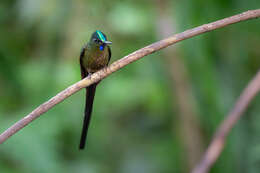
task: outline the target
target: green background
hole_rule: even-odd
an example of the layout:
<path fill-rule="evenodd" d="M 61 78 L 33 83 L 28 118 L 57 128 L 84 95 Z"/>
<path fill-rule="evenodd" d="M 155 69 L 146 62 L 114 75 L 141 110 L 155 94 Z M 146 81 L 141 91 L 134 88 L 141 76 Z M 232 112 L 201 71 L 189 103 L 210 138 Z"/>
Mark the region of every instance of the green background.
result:
<path fill-rule="evenodd" d="M 259 69 L 260 59 L 260 20 L 256 19 L 229 26 L 182 42 L 149 56 L 128 66 L 113 74 L 101 82 L 97 89 L 92 120 L 85 150 L 79 152 L 78 147 L 83 116 L 85 91 L 78 92 L 55 107 L 0 145 L 0 173 L 48 173 L 52 172 L 75 173 L 89 172 L 98 173 L 157 173 L 188 172 L 198 162 L 209 143 L 216 129 L 232 107 L 241 92 Z M 80 80 L 79 55 L 81 49 L 96 29 L 103 31 L 112 42 L 112 62 L 140 48 L 166 37 L 163 33 L 164 28 L 171 35 L 187 29 L 260 7 L 260 0 L 212 0 L 208 1 L 188 0 L 176 1 L 136 0 L 114 1 L 80 0 L 1 0 L 0 7 L 0 133 L 4 130 L 63 89 Z M 260 108 L 258 95 L 245 114 L 229 135 L 225 149 L 211 171 L 215 173 L 246 172 L 260 172 Z M 165 18 L 166 25 L 161 25 Z"/>

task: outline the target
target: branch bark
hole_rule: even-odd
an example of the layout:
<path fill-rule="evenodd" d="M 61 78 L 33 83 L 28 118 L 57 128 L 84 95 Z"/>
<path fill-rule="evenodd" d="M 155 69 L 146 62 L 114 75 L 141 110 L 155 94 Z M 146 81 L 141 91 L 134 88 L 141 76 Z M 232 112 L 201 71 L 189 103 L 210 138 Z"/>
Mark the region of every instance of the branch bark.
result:
<path fill-rule="evenodd" d="M 137 60 L 143 57 L 153 53 L 159 50 L 181 41 L 219 28 L 225 27 L 225 26 L 243 21 L 260 17 L 260 9 L 255 10 L 251 10 L 214 22 L 207 24 L 202 25 L 175 35 L 154 43 L 138 50 L 124 57 L 113 63 L 109 66 L 76 83 L 73 85 L 62 91 L 52 98 L 38 107 L 29 114 L 10 127 L 0 135 L 0 144 L 7 140 L 7 139 L 27 125 L 42 114 L 46 112 L 57 104 L 81 89 L 90 85 L 106 77 L 112 73 Z"/>
<path fill-rule="evenodd" d="M 240 96 L 234 107 L 222 123 L 215 134 L 211 143 L 199 164 L 196 167 L 192 172 L 193 173 L 204 173 L 208 172 L 211 167 L 215 162 L 223 149 L 226 139 L 227 136 L 237 121 L 239 120 L 243 113 L 245 111 L 252 100 L 257 94 L 260 90 L 260 71 L 259 71 L 254 78 L 248 85 L 244 90 Z"/>

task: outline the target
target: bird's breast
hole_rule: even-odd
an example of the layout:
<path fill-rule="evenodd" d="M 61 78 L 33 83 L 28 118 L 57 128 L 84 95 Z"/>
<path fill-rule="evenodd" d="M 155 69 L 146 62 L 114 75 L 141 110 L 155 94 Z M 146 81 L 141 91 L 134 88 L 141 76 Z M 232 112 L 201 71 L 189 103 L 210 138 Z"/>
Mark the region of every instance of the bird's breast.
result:
<path fill-rule="evenodd" d="M 108 49 L 106 46 L 105 49 L 103 51 L 99 50 L 91 51 L 87 50 L 85 54 L 85 57 L 83 61 L 84 63 L 84 65 L 89 73 L 92 73 L 97 71 L 105 67 L 108 63 L 109 59 L 109 54 Z"/>

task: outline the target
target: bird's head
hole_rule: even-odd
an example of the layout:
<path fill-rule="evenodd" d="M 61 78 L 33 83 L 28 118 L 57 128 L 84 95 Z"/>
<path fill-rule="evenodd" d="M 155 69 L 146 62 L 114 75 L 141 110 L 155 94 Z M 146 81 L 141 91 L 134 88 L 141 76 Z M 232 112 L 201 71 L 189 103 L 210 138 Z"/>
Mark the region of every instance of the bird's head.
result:
<path fill-rule="evenodd" d="M 108 41 L 107 42 L 107 38 L 105 34 L 98 30 L 96 30 L 92 35 L 90 41 L 90 42 L 100 48 L 98 49 L 102 51 L 103 51 L 106 45 L 107 46 L 108 44 L 112 44 L 112 42 Z"/>

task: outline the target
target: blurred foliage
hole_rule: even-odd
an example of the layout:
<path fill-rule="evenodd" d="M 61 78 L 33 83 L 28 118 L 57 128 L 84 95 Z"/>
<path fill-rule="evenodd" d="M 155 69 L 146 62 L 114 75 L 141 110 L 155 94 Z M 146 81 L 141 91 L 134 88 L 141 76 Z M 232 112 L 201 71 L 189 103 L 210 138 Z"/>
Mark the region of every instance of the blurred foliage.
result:
<path fill-rule="evenodd" d="M 108 77 L 98 86 L 95 100 L 93 116 L 85 150 L 79 152 L 78 147 L 83 115 L 85 91 L 81 91 L 58 105 L 2 144 L 0 148 L 0 172 L 6 173 L 89 172 L 122 173 L 147 172 L 151 173 L 164 172 L 185 172 L 187 163 L 183 146 L 178 128 L 178 114 L 175 95 L 171 93 L 173 88 L 170 75 L 161 53 L 158 52 L 128 66 Z M 79 62 L 79 53 L 81 48 L 89 39 L 92 32 L 99 29 L 106 33 L 109 39 L 113 41 L 112 50 L 112 62 L 136 50 L 160 39 L 156 33 L 156 19 L 157 14 L 155 1 L 142 0 L 110 1 L 79 0 L 75 1 L 63 0 L 2 0 L 0 4 L 0 129 L 1 133 L 12 124 L 27 114 L 39 105 L 57 93 L 80 79 Z M 217 127 L 231 108 L 242 90 L 258 70 L 260 62 L 260 24 L 259 19 L 240 23 L 193 38 L 178 44 L 177 48 L 187 69 L 192 87 L 192 92 L 196 99 L 201 132 L 205 139 L 207 145 Z M 260 109 L 258 96 L 253 102 L 246 114 L 233 130 L 228 139 L 227 145 L 216 165 L 212 168 L 213 173 L 238 172 L 257 172 L 260 168 L 260 132 L 259 117 Z M 170 1 L 167 7 L 172 12 L 170 18 L 175 21 L 178 32 L 248 10 L 260 6 L 260 0 L 246 1 L 241 0 L 233 1 L 216 0 L 208 1 L 182 0 L 184 1 Z"/>

